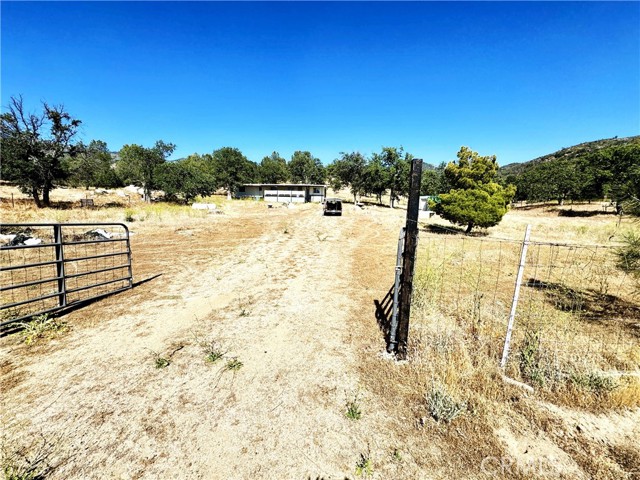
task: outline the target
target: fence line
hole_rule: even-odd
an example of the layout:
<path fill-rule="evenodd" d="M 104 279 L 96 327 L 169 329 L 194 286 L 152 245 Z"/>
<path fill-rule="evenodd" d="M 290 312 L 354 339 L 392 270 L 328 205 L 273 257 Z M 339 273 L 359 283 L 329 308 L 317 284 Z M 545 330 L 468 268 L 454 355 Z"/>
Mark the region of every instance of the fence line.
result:
<path fill-rule="evenodd" d="M 521 272 L 523 278 L 516 280 L 523 241 L 434 234 L 422 236 L 417 269 L 416 302 L 454 320 L 473 336 L 482 339 L 489 355 L 502 364 L 508 375 L 533 383 L 551 382 L 554 378 L 569 375 L 577 371 L 640 371 L 640 310 L 631 277 L 617 266 L 616 248 L 612 246 L 567 244 L 535 241 L 528 242 L 529 252 Z M 511 340 L 506 342 L 515 284 L 520 291 L 519 303 L 513 311 Z"/>

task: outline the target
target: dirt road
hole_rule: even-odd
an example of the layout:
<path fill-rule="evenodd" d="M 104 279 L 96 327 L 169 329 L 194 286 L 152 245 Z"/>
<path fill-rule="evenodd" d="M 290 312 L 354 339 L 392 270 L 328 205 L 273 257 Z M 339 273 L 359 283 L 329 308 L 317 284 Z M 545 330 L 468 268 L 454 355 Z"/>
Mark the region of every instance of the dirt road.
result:
<path fill-rule="evenodd" d="M 137 281 L 159 273 L 163 275 L 130 291 L 68 315 L 69 332 L 45 344 L 28 349 L 15 338 L 6 339 L 0 347 L 3 377 L 3 423 L 7 445 L 17 447 L 37 438 L 50 442 L 45 449 L 55 467 L 52 478 L 351 478 L 372 452 L 393 452 L 397 440 L 386 428 L 388 415 L 362 387 L 355 364 L 360 348 L 383 349 L 383 343 L 365 345 L 358 335 L 362 328 L 374 328 L 373 301 L 392 278 L 396 232 L 402 221 L 402 213 L 381 209 L 365 211 L 347 209 L 343 217 L 323 218 L 317 205 L 270 209 L 263 206 L 176 225 L 134 225 L 134 272 Z M 206 362 L 202 344 L 214 342 L 226 355 L 215 363 Z M 353 259 L 360 249 L 374 245 L 384 255 L 370 258 L 365 266 Z M 364 416 L 355 422 L 345 416 L 347 402 L 357 397 Z M 375 476 L 387 478 L 401 468 L 390 461 L 376 467 Z M 158 369 L 154 367 L 154 356 L 170 359 L 169 367 Z"/>

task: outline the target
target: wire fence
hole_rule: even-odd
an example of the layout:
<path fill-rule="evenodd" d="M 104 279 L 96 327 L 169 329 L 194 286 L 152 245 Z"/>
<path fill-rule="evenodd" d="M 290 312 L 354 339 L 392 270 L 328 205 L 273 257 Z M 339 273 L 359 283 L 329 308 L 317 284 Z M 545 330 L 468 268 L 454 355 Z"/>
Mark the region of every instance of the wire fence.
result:
<path fill-rule="evenodd" d="M 593 371 L 640 371 L 640 306 L 632 277 L 619 268 L 616 249 L 612 247 L 529 242 L 514 320 L 514 326 L 505 368 L 507 375 L 534 383 L 546 383 L 578 372 Z M 502 357 L 521 255 L 522 242 L 438 234 L 422 236 L 416 273 L 415 301 L 442 314 L 432 318 L 452 317 L 462 329 L 477 340 L 486 353 L 498 362 Z"/>

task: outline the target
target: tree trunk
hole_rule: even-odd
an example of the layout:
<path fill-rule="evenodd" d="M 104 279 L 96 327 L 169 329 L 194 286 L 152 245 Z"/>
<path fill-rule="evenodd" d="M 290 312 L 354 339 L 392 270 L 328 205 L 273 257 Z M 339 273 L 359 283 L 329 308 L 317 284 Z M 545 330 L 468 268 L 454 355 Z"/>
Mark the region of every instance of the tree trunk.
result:
<path fill-rule="evenodd" d="M 151 194 L 150 190 L 147 186 L 146 183 L 143 187 L 143 198 L 146 203 L 150 203 L 151 201 Z"/>
<path fill-rule="evenodd" d="M 356 194 L 352 195 L 354 196 L 354 206 L 357 202 Z"/>
<path fill-rule="evenodd" d="M 474 223 L 473 222 L 469 222 L 467 228 L 465 232 L 467 234 L 471 233 L 472 229 L 474 225 Z"/>
<path fill-rule="evenodd" d="M 42 196 L 43 196 L 42 202 L 45 207 L 50 207 L 50 197 L 49 192 L 50 194 L 50 188 L 48 187 L 44 187 L 46 188 L 43 188 Z"/>
<path fill-rule="evenodd" d="M 37 189 L 36 188 L 32 188 L 32 196 L 37 207 L 38 208 L 42 208 L 42 204 L 39 197 L 39 193 Z"/>

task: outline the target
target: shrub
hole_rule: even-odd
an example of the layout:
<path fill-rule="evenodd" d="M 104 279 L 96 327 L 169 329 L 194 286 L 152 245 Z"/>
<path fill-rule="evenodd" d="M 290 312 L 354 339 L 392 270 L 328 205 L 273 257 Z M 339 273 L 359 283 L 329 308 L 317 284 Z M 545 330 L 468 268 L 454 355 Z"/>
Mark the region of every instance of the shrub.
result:
<path fill-rule="evenodd" d="M 466 402 L 457 402 L 442 386 L 434 386 L 426 396 L 427 407 L 430 414 L 437 422 L 442 421 L 449 423 L 467 410 L 467 406 Z"/>
<path fill-rule="evenodd" d="M 66 330 L 67 328 L 66 324 L 54 318 L 50 318 L 47 314 L 43 314 L 34 317 L 32 321 L 18 324 L 24 328 L 22 333 L 25 339 L 25 344 L 30 345 L 44 338 L 50 338 Z"/>

